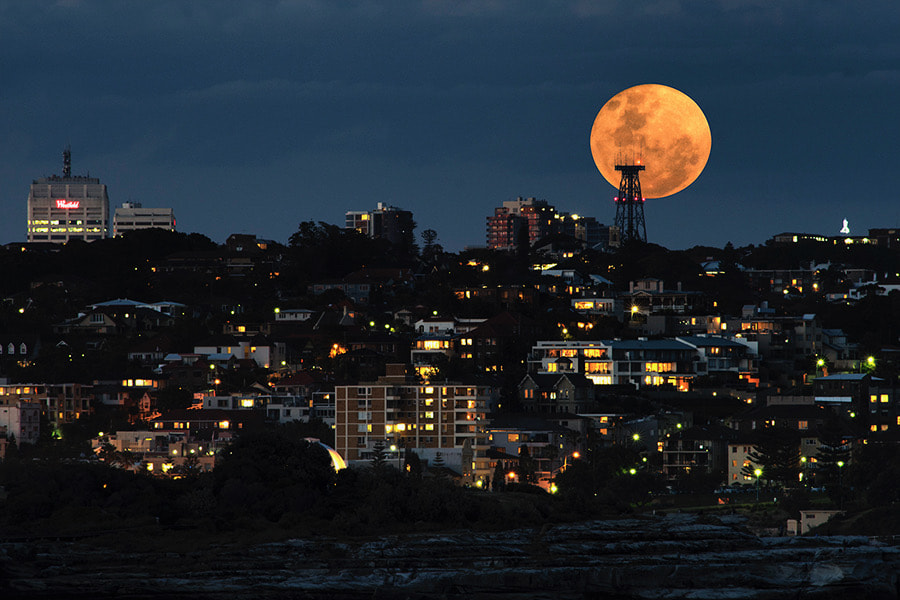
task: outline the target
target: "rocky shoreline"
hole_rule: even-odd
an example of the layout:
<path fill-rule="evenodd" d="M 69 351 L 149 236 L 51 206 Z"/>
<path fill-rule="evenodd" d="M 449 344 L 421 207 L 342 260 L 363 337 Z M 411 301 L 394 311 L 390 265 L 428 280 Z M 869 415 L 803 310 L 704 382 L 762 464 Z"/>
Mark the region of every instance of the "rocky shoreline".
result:
<path fill-rule="evenodd" d="M 330 538 L 295 540 L 251 546 L 223 545 L 195 552 L 120 552 L 96 546 L 88 540 L 73 542 L 11 542 L 0 544 L 0 598 L 61 598 L 261 598 L 354 599 L 435 598 L 566 599 L 570 598 L 722 600 L 727 599 L 897 599 L 900 548 L 863 537 L 760 537 L 747 530 L 740 519 L 679 515 L 596 521 L 496 532 L 459 531 L 435 534 L 417 534 L 361 540 Z"/>

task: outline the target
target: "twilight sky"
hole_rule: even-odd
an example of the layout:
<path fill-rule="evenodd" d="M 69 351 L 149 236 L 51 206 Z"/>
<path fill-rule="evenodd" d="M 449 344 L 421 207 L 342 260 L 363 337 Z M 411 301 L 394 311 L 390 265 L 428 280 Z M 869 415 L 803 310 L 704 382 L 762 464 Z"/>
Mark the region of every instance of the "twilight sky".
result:
<path fill-rule="evenodd" d="M 706 169 L 692 186 L 672 197 L 649 201 L 645 208 L 648 240 L 676 249 L 692 246 L 761 243 L 781 230 L 836 234 L 847 217 L 852 233 L 900 225 L 900 8 L 896 0 L 869 0 L 865 3 L 780 0 L 544 0 L 255 0 L 135 1 L 0 1 L 0 243 L 25 240 L 27 189 L 33 178 L 61 172 L 63 146 L 72 144 L 73 174 L 92 174 L 108 185 L 112 209 L 126 201 L 174 208 L 180 231 L 204 233 L 220 243 L 232 232 L 248 233 L 284 242 L 305 219 L 342 224 L 345 210 L 369 210 L 381 201 L 413 211 L 419 229 L 433 228 L 448 251 L 484 244 L 485 218 L 504 200 L 533 195 L 562 210 L 613 222 L 615 191 L 595 168 L 588 143 L 592 123 L 602 104 L 621 90 L 644 82 L 678 88 L 698 102 L 709 122 L 714 143 Z"/>

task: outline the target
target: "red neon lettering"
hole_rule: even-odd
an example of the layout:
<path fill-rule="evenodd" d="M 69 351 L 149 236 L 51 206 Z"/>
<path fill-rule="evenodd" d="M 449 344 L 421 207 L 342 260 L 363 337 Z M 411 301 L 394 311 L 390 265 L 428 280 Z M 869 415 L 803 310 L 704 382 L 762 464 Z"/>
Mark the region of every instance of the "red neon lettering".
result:
<path fill-rule="evenodd" d="M 56 202 L 56 207 L 59 209 L 78 209 L 80 205 L 80 201 L 74 200 L 69 200 L 58 199 Z"/>

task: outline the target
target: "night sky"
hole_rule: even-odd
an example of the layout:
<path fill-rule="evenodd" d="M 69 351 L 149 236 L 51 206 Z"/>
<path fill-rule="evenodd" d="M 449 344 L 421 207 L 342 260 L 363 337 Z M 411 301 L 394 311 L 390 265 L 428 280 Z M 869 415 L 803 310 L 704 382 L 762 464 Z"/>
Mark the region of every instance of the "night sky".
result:
<path fill-rule="evenodd" d="M 73 174 L 90 174 L 108 185 L 111 209 L 126 201 L 174 208 L 180 231 L 204 233 L 219 243 L 236 231 L 284 242 L 303 220 L 341 224 L 346 210 L 370 210 L 380 201 L 413 211 L 419 232 L 432 227 L 447 250 L 484 244 L 485 219 L 503 200 L 535 195 L 563 210 L 613 222 L 615 192 L 595 168 L 588 143 L 592 123 L 601 106 L 620 90 L 642 83 L 661 83 L 684 91 L 704 110 L 713 135 L 712 152 L 705 170 L 693 185 L 672 197 L 649 201 L 645 209 L 648 240 L 674 249 L 694 246 L 759 243 L 784 230 L 836 235 L 846 217 L 853 234 L 865 234 L 869 227 L 900 226 L 900 6 L 896 0 L 870 0 L 864 3 L 807 1 L 615 1 L 395 0 L 380 2 L 323 0 L 245 1 L 0 1 L 0 243 L 25 240 L 27 190 L 33 178 L 62 172 L 62 148 L 72 145 Z"/>

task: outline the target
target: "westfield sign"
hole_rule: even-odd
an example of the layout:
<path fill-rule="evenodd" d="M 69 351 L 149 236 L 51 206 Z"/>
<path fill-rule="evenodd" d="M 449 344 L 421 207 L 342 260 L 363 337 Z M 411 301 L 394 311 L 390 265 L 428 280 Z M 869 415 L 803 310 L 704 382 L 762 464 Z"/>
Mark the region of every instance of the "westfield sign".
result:
<path fill-rule="evenodd" d="M 56 208 L 61 209 L 78 209 L 80 205 L 80 201 L 74 200 L 70 200 L 56 199 Z"/>

